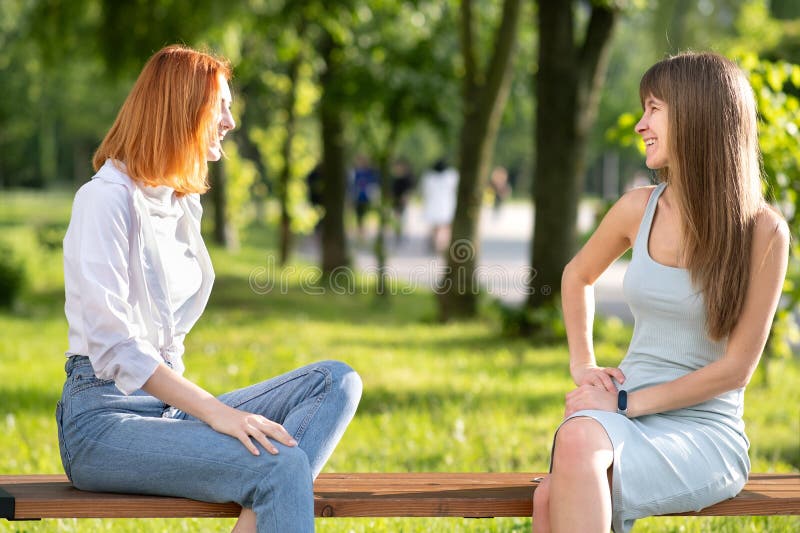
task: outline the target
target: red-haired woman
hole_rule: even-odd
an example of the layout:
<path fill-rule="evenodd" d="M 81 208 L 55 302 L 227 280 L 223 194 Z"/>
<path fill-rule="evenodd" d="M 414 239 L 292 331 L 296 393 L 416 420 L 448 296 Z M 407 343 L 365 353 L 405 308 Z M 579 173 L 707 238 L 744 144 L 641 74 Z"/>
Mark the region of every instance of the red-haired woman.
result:
<path fill-rule="evenodd" d="M 636 127 L 646 146 L 646 165 L 658 171 L 660 185 L 631 190 L 615 204 L 586 245 L 565 268 L 562 279 L 562 302 L 569 343 L 571 375 L 578 387 L 566 396 L 566 418 L 555 436 L 550 474 L 534 494 L 534 531 L 627 532 L 640 517 L 697 510 L 738 494 L 746 481 L 750 464 L 742 414 L 744 390 L 760 358 L 780 296 L 787 267 L 789 232 L 784 219 L 763 200 L 754 95 L 745 75 L 732 61 L 714 53 L 686 53 L 661 61 L 646 71 L 639 88 L 644 114 Z M 592 346 L 593 283 L 618 256 L 632 246 L 633 255 L 624 280 L 624 292 L 636 320 L 632 340 L 619 369 L 597 367 Z"/>
<path fill-rule="evenodd" d="M 207 162 L 221 159 L 223 138 L 235 125 L 231 113 L 230 66 L 222 59 L 181 46 L 170 46 L 159 51 L 148 61 L 94 158 L 95 176 L 77 192 L 64 245 L 66 312 L 69 328 L 65 386 L 56 412 L 62 461 L 67 475 L 79 489 L 179 496 L 214 502 L 237 501 L 243 509 L 233 531 L 313 531 L 313 481 L 337 444 L 356 409 L 361 393 L 361 378 L 343 362 L 320 362 L 217 398 L 183 377 L 184 338 L 205 309 L 215 273 L 201 235 L 199 195 L 207 191 Z"/>

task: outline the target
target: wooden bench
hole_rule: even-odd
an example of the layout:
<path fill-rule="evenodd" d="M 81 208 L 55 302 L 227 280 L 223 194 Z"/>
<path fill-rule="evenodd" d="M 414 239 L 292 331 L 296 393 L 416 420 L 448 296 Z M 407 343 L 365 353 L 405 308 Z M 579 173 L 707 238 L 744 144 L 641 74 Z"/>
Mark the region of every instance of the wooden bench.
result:
<path fill-rule="evenodd" d="M 532 515 L 532 495 L 542 474 L 521 473 L 332 473 L 320 475 L 315 484 L 315 514 L 324 517 L 527 517 Z M 238 517 L 239 506 L 232 503 L 213 504 L 181 498 L 86 492 L 74 489 L 64 475 L 21 475 L 17 476 L 0 476 L 0 517 L 10 520 L 34 520 L 46 518 L 129 518 Z M 681 514 L 723 516 L 800 515 L 800 474 L 752 474 L 743 491 L 736 497 L 699 511 Z"/>

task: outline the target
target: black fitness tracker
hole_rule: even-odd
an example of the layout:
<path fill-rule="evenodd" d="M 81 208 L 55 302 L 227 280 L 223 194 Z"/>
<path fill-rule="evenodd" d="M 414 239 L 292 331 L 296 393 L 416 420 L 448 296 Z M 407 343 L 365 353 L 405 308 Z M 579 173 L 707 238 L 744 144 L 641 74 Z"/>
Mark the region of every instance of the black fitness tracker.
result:
<path fill-rule="evenodd" d="M 623 390 L 618 390 L 617 407 L 617 413 L 627 417 L 628 402 L 627 391 Z"/>

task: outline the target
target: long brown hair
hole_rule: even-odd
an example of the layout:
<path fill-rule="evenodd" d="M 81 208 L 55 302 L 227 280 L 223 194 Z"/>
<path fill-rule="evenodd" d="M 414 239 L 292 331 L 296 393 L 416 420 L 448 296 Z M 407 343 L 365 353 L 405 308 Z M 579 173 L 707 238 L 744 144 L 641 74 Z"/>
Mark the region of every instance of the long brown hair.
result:
<path fill-rule="evenodd" d="M 681 215 L 684 259 L 695 286 L 703 291 L 708 332 L 711 338 L 720 339 L 730 334 L 741 313 L 748 285 L 751 242 L 756 216 L 764 204 L 761 188 L 762 169 L 757 136 L 756 107 L 753 92 L 745 75 L 732 61 L 718 54 L 688 52 L 666 59 L 656 64 L 645 73 L 640 84 L 640 97 L 643 103 L 649 94 L 667 103 L 670 166 L 659 171 L 660 178 L 669 182 Z"/>
<path fill-rule="evenodd" d="M 149 186 L 167 185 L 175 189 L 179 194 L 202 193 L 207 190 L 207 150 L 217 132 L 215 126 L 219 111 L 219 76 L 230 79 L 231 69 L 226 60 L 179 45 L 171 45 L 157 52 L 147 62 L 122 107 L 113 125 L 94 155 L 93 164 L 95 172 L 110 158 L 124 163 L 126 172 L 135 181 Z"/>

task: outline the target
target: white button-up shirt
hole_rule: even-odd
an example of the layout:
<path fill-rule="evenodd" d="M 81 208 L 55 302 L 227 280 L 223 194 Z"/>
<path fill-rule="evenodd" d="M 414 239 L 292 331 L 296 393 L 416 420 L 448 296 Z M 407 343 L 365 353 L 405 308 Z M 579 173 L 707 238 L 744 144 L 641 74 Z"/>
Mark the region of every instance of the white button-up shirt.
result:
<path fill-rule="evenodd" d="M 200 232 L 201 207 L 198 194 L 177 197 L 150 189 L 147 194 L 109 159 L 88 184 L 80 188 L 75 197 L 70 224 L 64 239 L 65 310 L 69 326 L 69 348 L 66 355 L 86 355 L 90 359 L 96 375 L 102 379 L 113 379 L 120 391 L 128 395 L 142 387 L 163 360 L 179 373 L 183 372 L 183 339 L 202 313 L 207 303 L 214 277 L 212 265 Z M 196 272 L 188 272 L 186 277 L 195 287 L 175 286 L 181 269 L 194 269 L 198 266 L 200 275 L 198 289 Z M 167 224 L 175 224 L 173 231 L 163 232 L 165 212 Z M 161 212 L 153 203 L 169 202 Z M 175 263 L 174 257 L 186 258 L 182 263 Z"/>

